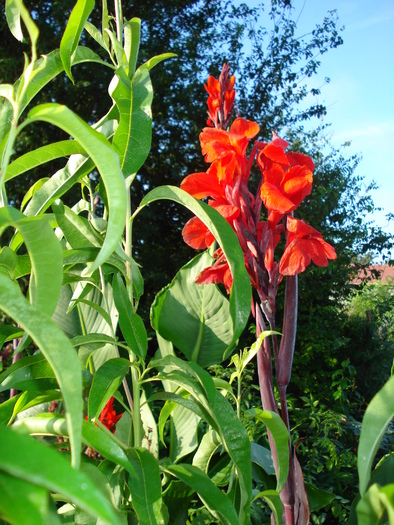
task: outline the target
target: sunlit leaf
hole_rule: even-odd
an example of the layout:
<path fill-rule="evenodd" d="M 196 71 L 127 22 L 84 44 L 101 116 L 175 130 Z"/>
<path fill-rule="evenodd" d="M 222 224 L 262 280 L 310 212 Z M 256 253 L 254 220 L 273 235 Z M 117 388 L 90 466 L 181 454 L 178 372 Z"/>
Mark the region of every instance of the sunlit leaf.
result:
<path fill-rule="evenodd" d="M 138 521 L 140 525 L 164 525 L 165 522 L 162 510 L 161 482 L 159 466 L 154 456 L 145 449 L 141 448 L 132 448 L 130 452 L 129 458 L 136 474 L 129 477 L 129 486 L 132 496 L 132 501 L 133 507 L 138 517 Z"/>
<path fill-rule="evenodd" d="M 199 273 L 211 264 L 213 259 L 208 253 L 203 253 L 194 258 L 179 271 L 172 282 L 157 295 L 151 309 L 151 322 L 156 331 L 164 338 L 171 341 L 189 360 L 194 361 L 204 368 L 221 362 L 228 345 L 234 340 L 233 323 L 230 314 L 230 307 L 228 299 L 223 295 L 215 285 L 196 285 L 195 280 Z"/>
<path fill-rule="evenodd" d="M 245 415 L 248 417 L 252 417 L 262 422 L 266 425 L 274 440 L 277 454 L 278 465 L 277 480 L 277 492 L 279 493 L 283 488 L 287 479 L 289 468 L 289 433 L 281 417 L 276 413 L 271 411 L 255 408 L 247 411 Z"/>
<path fill-rule="evenodd" d="M 369 404 L 363 418 L 359 444 L 358 451 L 358 459 L 359 489 L 362 497 L 367 489 L 371 473 L 371 469 L 373 461 L 387 427 L 394 416 L 394 375 L 385 384 L 373 398 Z"/>
<path fill-rule="evenodd" d="M 73 465 L 78 467 L 80 459 L 80 451 L 82 416 L 82 386 L 81 371 L 77 355 L 69 340 L 53 321 L 43 312 L 33 306 L 26 300 L 17 284 L 0 272 L 0 308 L 26 331 L 37 345 L 48 361 L 55 374 L 57 381 L 62 392 L 66 408 L 66 419 L 69 432 Z"/>
<path fill-rule="evenodd" d="M 243 252 L 239 245 L 238 240 L 234 232 L 227 222 L 216 210 L 202 202 L 195 199 L 181 189 L 171 186 L 165 186 L 153 190 L 144 197 L 137 212 L 135 213 L 140 213 L 145 206 L 155 201 L 165 199 L 172 200 L 185 206 L 189 209 L 204 222 L 214 235 L 222 249 L 229 263 L 233 278 L 233 284 L 230 296 L 230 312 L 233 323 L 234 336 L 225 353 L 224 358 L 228 356 L 233 349 L 236 342 L 243 331 L 249 318 L 251 301 L 251 289 L 250 280 L 245 267 Z"/>
<path fill-rule="evenodd" d="M 109 210 L 108 226 L 104 243 L 95 261 L 90 268 L 91 273 L 107 260 L 118 246 L 124 231 L 126 215 L 126 189 L 122 173 L 119 166 L 119 159 L 104 136 L 93 129 L 70 110 L 66 107 L 56 104 L 44 104 L 34 108 L 29 112 L 28 121 L 42 120 L 54 124 L 76 138 L 96 165 L 106 188 Z"/>
<path fill-rule="evenodd" d="M 78 0 L 72 11 L 62 38 L 60 45 L 60 55 L 65 71 L 69 78 L 73 81 L 73 78 L 71 72 L 71 58 L 77 47 L 86 20 L 93 9 L 95 4 L 94 0 Z"/>
<path fill-rule="evenodd" d="M 178 464 L 174 465 L 161 465 L 163 471 L 176 477 L 194 489 L 199 495 L 205 506 L 217 520 L 226 525 L 238 525 L 245 522 L 239 521 L 237 514 L 229 498 L 217 488 L 207 475 L 195 466 L 187 464 Z"/>
<path fill-rule="evenodd" d="M 108 496 L 101 491 L 91 480 L 88 476 L 79 470 L 73 469 L 64 455 L 55 451 L 26 435 L 21 435 L 16 432 L 4 427 L 0 427 L 0 470 L 25 481 L 45 488 L 50 491 L 57 492 L 65 496 L 78 506 L 86 511 L 94 517 L 100 517 L 104 520 L 114 525 L 121 525 L 117 513 L 110 502 Z"/>

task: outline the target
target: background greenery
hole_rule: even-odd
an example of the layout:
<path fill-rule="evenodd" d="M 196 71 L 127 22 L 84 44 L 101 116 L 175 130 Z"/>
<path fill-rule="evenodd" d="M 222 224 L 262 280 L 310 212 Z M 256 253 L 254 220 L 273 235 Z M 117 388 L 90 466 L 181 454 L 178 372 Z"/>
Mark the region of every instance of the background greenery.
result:
<path fill-rule="evenodd" d="M 328 14 L 303 40 L 296 40 L 291 0 L 272 0 L 260 8 L 238 7 L 222 0 L 190 1 L 171 0 L 131 2 L 123 8 L 126 19 L 137 16 L 143 20 L 141 62 L 165 50 L 177 53 L 179 58 L 151 71 L 155 93 L 153 105 L 154 126 L 151 153 L 133 186 L 133 203 L 136 207 L 148 191 L 164 184 L 178 185 L 186 174 L 205 169 L 197 137 L 205 122 L 206 93 L 202 86 L 209 73 L 217 74 L 226 59 L 237 78 L 237 110 L 241 116 L 256 120 L 261 128 L 261 139 L 269 139 L 271 130 L 286 131 L 295 149 L 305 151 L 316 163 L 314 191 L 303 205 L 302 213 L 337 249 L 338 259 L 327 268 L 312 268 L 300 278 L 300 310 L 296 355 L 289 393 L 294 399 L 292 419 L 297 422 L 296 433 L 306 439 L 298 446 L 307 481 L 343 496 L 335 499 L 325 519 L 327 524 L 346 520 L 356 488 L 356 446 L 362 414 L 366 405 L 388 377 L 393 357 L 393 298 L 391 285 L 374 285 L 353 296 L 352 276 L 375 256 L 386 258 L 392 242 L 380 229 L 365 221 L 366 214 L 373 212 L 372 185 L 367 189 L 357 172 L 358 158 L 346 156 L 346 151 L 332 148 L 326 136 L 326 129 L 316 119 L 316 130 L 308 133 L 301 127 L 305 120 L 323 116 L 327 110 L 319 105 L 313 105 L 305 112 L 298 112 L 297 104 L 310 93 L 302 79 L 312 77 L 319 66 L 319 55 L 343 44 L 335 13 Z M 179 268 L 190 259 L 191 252 L 183 243 L 180 232 L 189 214 L 174 203 L 156 203 L 137 225 L 134 236 L 134 255 L 141 265 L 146 284 L 141 306 L 145 319 L 155 294 L 172 279 Z M 75 72 L 75 87 L 66 76 L 60 76 L 43 91 L 38 102 L 53 101 L 66 104 L 89 122 L 97 121 L 105 112 L 110 98 L 103 95 L 112 73 L 104 69 L 96 77 L 91 66 L 81 65 Z M 74 0 L 24 2 L 40 28 L 39 53 L 47 53 L 58 46 Z M 28 49 L 11 38 L 1 10 L 0 25 L 0 83 L 15 82 L 23 66 L 21 51 Z M 58 128 L 40 127 L 39 137 L 33 124 L 18 140 L 16 153 L 21 154 L 47 142 L 67 138 Z M 7 186 L 11 203 L 18 207 L 28 188 L 46 174 L 41 168 Z M 251 405 L 257 391 L 250 389 L 245 395 L 245 403 Z M 60 165 L 53 164 L 43 169 L 52 174 Z M 100 11 L 93 11 L 92 20 L 99 21 Z M 95 42 L 84 36 L 90 47 L 96 49 Z M 218 366 L 217 375 L 226 374 Z"/>

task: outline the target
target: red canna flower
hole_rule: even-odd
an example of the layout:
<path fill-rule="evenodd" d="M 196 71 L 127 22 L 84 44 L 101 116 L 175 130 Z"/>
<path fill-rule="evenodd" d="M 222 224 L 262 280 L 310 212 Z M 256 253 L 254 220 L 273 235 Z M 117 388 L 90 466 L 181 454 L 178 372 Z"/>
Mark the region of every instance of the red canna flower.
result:
<path fill-rule="evenodd" d="M 115 433 L 117 421 L 122 417 L 123 413 L 119 414 L 118 415 L 113 407 L 114 397 L 112 396 L 107 403 L 100 414 L 99 419 L 103 424 L 105 426 L 113 433 Z"/>
<path fill-rule="evenodd" d="M 218 128 L 225 129 L 227 126 L 230 115 L 232 110 L 235 97 L 234 84 L 235 86 L 235 77 L 234 75 L 230 77 L 228 64 L 224 64 L 219 80 L 215 79 L 213 76 L 209 76 L 207 83 L 204 86 L 209 95 L 207 103 L 209 109 L 208 113 L 209 117 L 207 121 L 208 126 L 214 126 Z"/>
<path fill-rule="evenodd" d="M 114 397 L 112 396 L 107 403 L 103 409 L 99 417 L 99 421 L 109 430 L 113 433 L 115 433 L 117 421 L 122 417 L 123 413 L 119 414 L 118 415 L 113 407 Z M 86 415 L 85 419 L 87 420 L 88 418 Z"/>
<path fill-rule="evenodd" d="M 287 240 L 285 250 L 280 260 L 279 267 L 279 271 L 281 275 L 295 275 L 303 272 L 312 260 L 317 266 L 326 267 L 328 264 L 328 259 L 334 260 L 337 256 L 334 248 L 324 240 L 321 234 L 316 230 L 302 221 L 289 216 L 287 219 Z"/>
<path fill-rule="evenodd" d="M 228 294 L 230 294 L 232 283 L 233 281 L 231 271 L 227 261 L 220 247 L 214 254 L 216 261 L 212 266 L 205 269 L 198 275 L 195 282 L 198 284 L 218 284 L 223 283 L 225 287 Z"/>
<path fill-rule="evenodd" d="M 307 195 L 311 194 L 313 179 L 313 171 L 314 167 L 313 163 L 309 157 L 305 155 L 297 153 L 287 153 L 284 151 L 288 143 L 274 134 L 274 139 L 261 150 L 258 156 L 257 161 L 260 167 L 264 181 L 261 187 L 261 198 L 269 213 L 268 219 L 270 224 L 275 226 L 283 216 L 295 210 Z"/>

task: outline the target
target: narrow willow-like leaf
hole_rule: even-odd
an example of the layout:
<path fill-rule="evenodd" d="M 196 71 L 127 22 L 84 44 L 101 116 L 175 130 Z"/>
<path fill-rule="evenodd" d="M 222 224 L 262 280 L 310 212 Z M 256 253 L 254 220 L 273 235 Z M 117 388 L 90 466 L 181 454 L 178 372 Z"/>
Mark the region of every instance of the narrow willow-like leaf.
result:
<path fill-rule="evenodd" d="M 260 498 L 264 499 L 274 514 L 276 525 L 281 525 L 282 521 L 283 506 L 278 492 L 273 490 L 266 490 L 259 493 L 255 496 L 254 501 Z"/>
<path fill-rule="evenodd" d="M 64 455 L 55 451 L 26 435 L 21 435 L 16 432 L 4 427 L 0 427 L 0 470 L 26 481 L 45 488 L 52 492 L 57 492 L 64 495 L 79 507 L 85 510 L 94 517 L 100 517 L 105 521 L 114 525 L 121 525 L 118 515 L 107 497 L 93 482 L 90 477 L 78 470 L 73 469 Z"/>
<path fill-rule="evenodd" d="M 119 445 L 106 433 L 102 429 L 87 421 L 83 421 L 82 428 L 82 442 L 86 445 L 114 463 L 120 465 L 135 476 L 135 472 L 125 453 Z M 17 421 L 12 427 L 17 430 L 25 430 L 32 434 L 38 435 L 59 436 L 67 437 L 68 435 L 65 417 L 49 413 L 39 414 L 34 417 L 28 417 Z"/>
<path fill-rule="evenodd" d="M 119 159 L 104 136 L 93 129 L 70 110 L 66 107 L 56 104 L 45 104 L 34 108 L 29 112 L 28 121 L 42 120 L 54 124 L 76 138 L 96 165 L 101 176 L 106 189 L 109 211 L 108 227 L 105 240 L 97 258 L 90 268 L 90 274 L 104 263 L 109 256 L 113 253 L 118 246 L 123 234 L 126 216 L 126 189 L 122 173 L 119 166 Z"/>
<path fill-rule="evenodd" d="M 113 140 L 113 146 L 115 150 L 119 155 L 122 170 L 125 178 L 137 173 L 145 161 L 149 152 L 151 144 L 151 135 L 152 117 L 151 106 L 153 98 L 153 90 L 148 69 L 138 68 L 131 82 L 123 69 L 119 69 L 117 72 L 116 86 L 110 94 L 118 107 L 120 117 L 119 124 Z"/>
<path fill-rule="evenodd" d="M 275 443 L 275 447 L 277 452 L 278 465 L 277 480 L 277 485 L 276 489 L 278 493 L 283 489 L 287 479 L 289 468 L 289 433 L 281 417 L 276 413 L 271 411 L 256 408 L 248 410 L 245 414 L 248 417 L 252 417 L 262 422 L 266 425 L 272 436 Z"/>
<path fill-rule="evenodd" d="M 155 458 L 146 449 L 140 448 L 135 448 L 130 450 L 129 459 L 137 475 L 129 476 L 129 486 L 132 496 L 132 501 L 133 507 L 138 517 L 138 521 L 140 525 L 164 525 L 165 521 L 162 511 L 162 507 L 161 482 L 159 466 Z"/>
<path fill-rule="evenodd" d="M 23 42 L 24 39 L 21 24 L 20 15 L 20 11 L 17 4 L 14 0 L 6 0 L 5 6 L 6 18 L 7 24 L 12 34 L 18 41 Z"/>
<path fill-rule="evenodd" d="M 374 525 L 382 523 L 382 518 L 387 511 L 388 521 L 383 522 L 387 525 L 394 523 L 394 482 L 381 488 L 377 483 L 371 485 L 357 505 L 356 509 L 359 525 Z"/>
<path fill-rule="evenodd" d="M 63 276 L 63 254 L 61 246 L 50 225 L 48 217 L 27 218 L 16 209 L 9 207 L 5 207 L 0 210 L 0 225 L 5 227 L 11 225 L 18 230 L 22 236 L 30 257 L 33 273 L 30 283 L 30 289 L 31 301 L 35 306 L 51 316 L 55 310 L 60 294 Z"/>
<path fill-rule="evenodd" d="M 181 268 L 171 283 L 157 294 L 151 309 L 151 322 L 156 331 L 164 338 L 171 341 L 190 361 L 194 361 L 204 368 L 221 362 L 226 349 L 233 339 L 233 324 L 230 314 L 230 307 L 228 299 L 221 293 L 217 286 L 211 285 L 197 285 L 195 281 L 200 272 L 212 264 L 213 258 L 205 251 Z"/>
<path fill-rule="evenodd" d="M 70 140 L 65 140 L 38 148 L 19 157 L 8 166 L 6 174 L 5 181 L 10 180 L 24 173 L 41 165 L 56 159 L 69 156 L 75 154 L 84 154 L 85 152 L 78 142 Z"/>
<path fill-rule="evenodd" d="M 139 50 L 140 42 L 141 20 L 138 18 L 134 18 L 125 24 L 124 30 L 125 36 L 125 49 L 126 57 L 128 61 L 129 65 L 129 78 L 132 78 L 135 72 L 138 54 Z"/>
<path fill-rule="evenodd" d="M 13 388 L 17 390 L 29 390 L 34 391 L 49 390 L 57 388 L 58 386 L 54 373 L 48 362 L 42 354 L 36 354 L 36 355 L 24 357 L 13 364 L 4 372 L 0 376 L 0 392 Z"/>
<path fill-rule="evenodd" d="M 163 471 L 176 477 L 194 489 L 198 494 L 206 507 L 217 520 L 226 525 L 238 525 L 243 522 L 239 522 L 237 514 L 229 498 L 218 489 L 206 474 L 196 467 L 188 464 L 178 464 L 176 465 L 165 465 L 161 466 Z"/>
<path fill-rule="evenodd" d="M 226 358 L 232 351 L 236 342 L 243 331 L 249 318 L 251 301 L 251 289 L 250 280 L 245 267 L 243 252 L 240 247 L 236 235 L 225 219 L 215 210 L 206 204 L 195 199 L 181 189 L 171 186 L 164 186 L 153 190 L 146 195 L 142 200 L 139 208 L 136 213 L 140 213 L 145 206 L 155 201 L 164 199 L 172 200 L 181 204 L 191 210 L 210 230 L 213 234 L 223 250 L 229 264 L 233 278 L 233 284 L 230 296 L 230 312 L 233 323 L 234 336 L 225 353 L 224 358 Z"/>
<path fill-rule="evenodd" d="M 18 401 L 15 405 L 12 415 L 12 420 L 20 413 L 24 411 L 28 410 L 38 405 L 62 399 L 61 391 L 55 390 L 49 390 L 42 393 L 41 392 L 27 391 L 23 392 L 22 396 L 19 397 Z"/>
<path fill-rule="evenodd" d="M 89 174 L 94 168 L 94 164 L 91 159 L 83 155 L 72 155 L 65 167 L 59 170 L 36 192 L 23 213 L 29 216 L 39 215 L 47 210 L 55 200 L 61 197 L 79 181 L 85 176 Z"/>
<path fill-rule="evenodd" d="M 80 451 L 82 416 L 82 386 L 81 371 L 77 355 L 68 339 L 53 321 L 44 313 L 28 303 L 17 284 L 0 272 L 0 308 L 26 331 L 32 338 L 51 365 L 62 392 L 66 408 L 66 419 L 69 432 L 73 466 L 78 467 L 80 460 Z"/>
<path fill-rule="evenodd" d="M 191 386 L 190 393 L 196 397 L 203 405 L 213 407 L 216 399 L 216 389 L 210 374 L 195 363 L 185 361 L 174 356 L 168 355 L 160 359 L 151 361 L 150 366 L 162 371 L 163 378 L 171 381 L 171 373 L 175 379 L 175 372 L 181 377 L 187 378 L 188 384 L 183 388 L 188 389 L 188 386 Z"/>
<path fill-rule="evenodd" d="M 113 283 L 113 288 L 115 304 L 119 313 L 119 324 L 123 335 L 130 348 L 136 355 L 142 359 L 144 359 L 147 353 L 148 343 L 146 330 L 143 322 L 139 315 L 134 312 L 121 276 L 117 273 L 114 278 Z"/>
<path fill-rule="evenodd" d="M 94 377 L 89 395 L 88 408 L 88 416 L 89 420 L 97 418 L 107 402 L 119 387 L 123 379 L 129 370 L 131 365 L 130 361 L 120 358 L 115 358 L 105 362 L 97 371 Z"/>
<path fill-rule="evenodd" d="M 165 60 L 173 58 L 177 58 L 177 55 L 174 53 L 169 53 L 171 52 L 167 53 L 164 53 L 153 57 L 144 63 L 141 67 L 150 70 L 161 62 Z"/>
<path fill-rule="evenodd" d="M 363 418 L 358 451 L 358 462 L 359 488 L 361 496 L 366 492 L 371 473 L 371 469 L 373 461 L 387 427 L 394 416 L 394 375 L 385 384 L 373 398 L 369 404 Z"/>
<path fill-rule="evenodd" d="M 42 177 L 44 178 L 38 180 L 29 188 L 24 197 L 20 206 L 20 209 L 22 212 L 26 205 L 32 197 L 49 179 L 48 177 Z"/>
<path fill-rule="evenodd" d="M 57 223 L 64 235 L 67 241 L 73 249 L 79 249 L 95 247 L 100 247 L 101 243 L 97 235 L 86 218 L 80 216 L 73 212 L 70 208 L 66 206 L 59 200 L 52 205 L 52 209 L 55 215 Z"/>
<path fill-rule="evenodd" d="M 251 453 L 250 440 L 245 428 L 237 417 L 228 400 L 216 390 L 216 398 L 213 413 L 223 445 L 233 462 L 237 472 L 240 491 L 240 497 L 239 520 L 240 524 L 249 524 L 250 508 L 252 493 Z"/>
<path fill-rule="evenodd" d="M 49 494 L 47 490 L 43 488 L 6 474 L 0 471 L 0 491 L 1 495 L 0 502 L 0 515 L 13 525 L 60 525 L 60 520 L 56 512 L 56 508 L 49 498 Z"/>
<path fill-rule="evenodd" d="M 21 0 L 6 0 L 6 17 L 10 30 L 15 38 L 20 41 L 24 40 L 20 22 L 20 19 L 22 19 L 28 31 L 32 46 L 35 48 L 39 33 L 38 28 L 32 19 L 28 11 Z"/>
<path fill-rule="evenodd" d="M 102 34 L 101 33 L 93 24 L 88 21 L 86 21 L 84 27 L 84 28 L 89 34 L 101 47 L 107 51 L 108 51 L 108 48 Z"/>
<path fill-rule="evenodd" d="M 69 78 L 74 82 L 71 72 L 71 58 L 77 48 L 80 37 L 84 27 L 84 25 L 95 4 L 94 0 L 78 0 L 72 11 L 60 44 L 60 54 L 64 69 Z"/>
<path fill-rule="evenodd" d="M 209 465 L 210 461 L 213 456 L 215 452 L 221 445 L 221 441 L 220 437 L 217 432 L 211 429 L 202 436 L 201 442 L 195 455 L 194 455 L 192 464 L 199 469 L 207 474 L 208 474 Z"/>

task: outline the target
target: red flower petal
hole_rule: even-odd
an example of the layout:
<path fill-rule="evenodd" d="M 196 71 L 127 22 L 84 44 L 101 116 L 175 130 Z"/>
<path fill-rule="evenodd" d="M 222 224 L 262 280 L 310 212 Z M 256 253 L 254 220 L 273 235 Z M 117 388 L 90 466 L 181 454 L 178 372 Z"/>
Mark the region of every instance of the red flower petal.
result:
<path fill-rule="evenodd" d="M 209 197 L 217 198 L 220 197 L 224 197 L 224 193 L 215 174 L 209 171 L 207 172 L 203 172 L 191 174 L 185 177 L 181 183 L 181 188 L 192 196 L 198 199 Z"/>
<path fill-rule="evenodd" d="M 274 185 L 270 183 L 266 182 L 261 186 L 261 198 L 266 208 L 270 210 L 285 214 L 289 213 L 295 209 L 296 205 L 287 197 Z"/>
<path fill-rule="evenodd" d="M 283 165 L 284 166 L 289 166 L 290 164 L 289 160 L 288 160 L 284 151 L 281 147 L 276 146 L 271 143 L 270 143 L 261 151 L 261 155 L 263 155 L 273 162 L 276 162 Z"/>
<path fill-rule="evenodd" d="M 236 118 L 230 128 L 230 133 L 241 135 L 250 139 L 255 137 L 259 133 L 260 129 L 259 125 L 257 123 L 241 118 Z"/>
<path fill-rule="evenodd" d="M 309 170 L 313 172 L 315 168 L 315 166 L 311 158 L 308 156 L 304 154 L 296 152 L 287 152 L 286 155 L 292 166 L 294 166 L 298 165 L 307 167 Z"/>
<path fill-rule="evenodd" d="M 195 249 L 200 249 L 204 250 L 210 246 L 214 240 L 213 236 L 205 225 L 201 220 L 196 217 L 192 217 L 185 225 L 183 229 L 182 234 L 184 241 L 191 247 Z"/>

